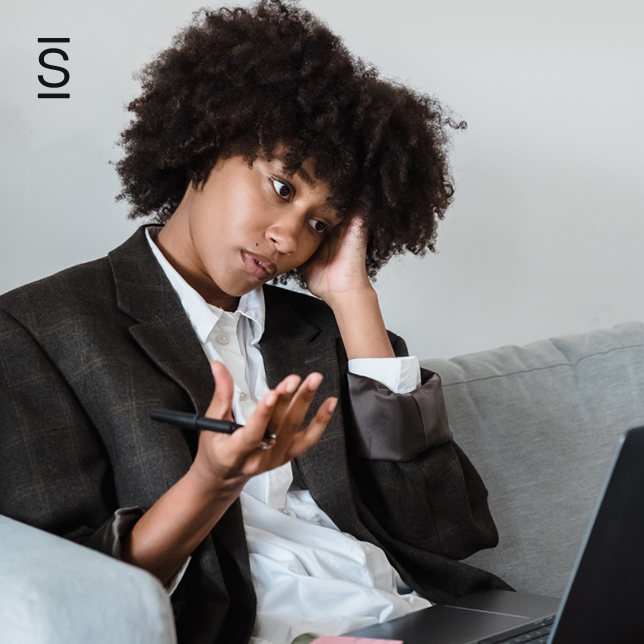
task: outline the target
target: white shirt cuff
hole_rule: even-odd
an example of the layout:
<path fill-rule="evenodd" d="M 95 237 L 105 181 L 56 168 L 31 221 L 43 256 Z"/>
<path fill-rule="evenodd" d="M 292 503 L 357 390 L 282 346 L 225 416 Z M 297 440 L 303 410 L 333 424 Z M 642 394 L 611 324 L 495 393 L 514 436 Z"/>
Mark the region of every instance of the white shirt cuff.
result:
<path fill-rule="evenodd" d="M 421 383 L 420 369 L 419 362 L 416 356 L 409 356 L 405 357 L 383 358 L 372 358 L 352 359 L 348 361 L 348 368 L 350 373 L 367 377 L 377 381 L 386 386 L 393 392 L 397 394 L 409 393 L 419 387 Z"/>
<path fill-rule="evenodd" d="M 190 555 L 183 565 L 177 572 L 168 582 L 165 586 L 165 591 L 168 596 L 172 595 L 176 589 L 182 578 L 191 560 Z"/>

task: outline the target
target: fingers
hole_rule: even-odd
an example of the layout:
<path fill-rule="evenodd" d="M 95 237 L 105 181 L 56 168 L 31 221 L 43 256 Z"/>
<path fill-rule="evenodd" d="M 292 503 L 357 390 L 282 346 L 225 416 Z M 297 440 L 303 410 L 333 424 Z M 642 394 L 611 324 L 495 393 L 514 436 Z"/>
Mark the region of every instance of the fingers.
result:
<path fill-rule="evenodd" d="M 258 403 L 254 412 L 246 425 L 235 432 L 231 437 L 239 443 L 241 448 L 247 453 L 256 449 L 263 438 L 271 419 L 275 412 L 275 406 L 279 398 L 279 394 L 276 390 L 272 390 L 266 393 Z"/>
<path fill-rule="evenodd" d="M 215 382 L 215 391 L 211 402 L 206 413 L 206 417 L 225 420 L 232 420 L 232 404 L 234 389 L 234 383 L 232 377 L 223 363 L 216 361 L 210 363 L 212 372 Z"/>
<path fill-rule="evenodd" d="M 298 455 L 317 441 L 331 416 L 337 399 L 329 399 L 323 403 L 305 432 L 299 431 L 310 405 L 323 378 L 320 373 L 312 372 L 302 382 L 299 376 L 293 374 L 282 381 L 275 389 L 268 392 L 258 403 L 255 410 L 244 427 L 237 430 L 226 440 L 233 461 L 239 465 L 251 454 L 257 450 L 266 434 L 276 433 L 275 448 L 271 450 L 274 458 L 284 459 L 289 454 Z M 232 402 L 234 390 L 234 384 L 228 371 L 222 363 L 213 360 L 211 366 L 215 382 L 215 394 L 205 416 L 232 420 Z M 213 436 L 211 443 L 218 438 Z M 286 460 L 294 457 L 289 455 Z"/>
<path fill-rule="evenodd" d="M 366 247 L 368 238 L 366 225 L 365 225 L 363 216 L 359 211 L 353 215 L 350 221 L 347 235 L 352 236 L 359 247 Z"/>
<path fill-rule="evenodd" d="M 298 375 L 292 374 L 283 380 L 275 389 L 268 392 L 259 402 L 254 412 L 243 430 L 238 430 L 235 435 L 239 434 L 243 439 L 247 449 L 255 449 L 263 439 L 266 433 L 275 433 L 277 437 L 286 434 L 293 423 L 288 421 L 289 415 L 289 409 L 301 379 Z"/>
<path fill-rule="evenodd" d="M 356 212 L 345 217 L 341 222 L 333 228 L 333 232 L 339 233 L 342 237 L 346 235 L 354 235 L 357 237 L 362 238 L 366 232 L 366 228 L 364 216 L 361 211 L 356 211 Z"/>
<path fill-rule="evenodd" d="M 302 380 L 299 376 L 292 374 L 275 387 L 275 391 L 279 394 L 275 408 L 274 416 L 275 422 L 273 423 L 274 427 L 281 424 L 282 419 L 286 417 L 287 412 L 296 391 Z"/>
<path fill-rule="evenodd" d="M 300 455 L 318 441 L 332 416 L 337 404 L 337 398 L 333 397 L 325 400 L 308 426 L 306 430 L 299 432 L 292 437 L 291 445 L 286 454 L 286 458 L 290 460 Z"/>
<path fill-rule="evenodd" d="M 301 380 L 299 376 L 292 374 L 283 380 L 275 389 L 279 396 L 275 406 L 274 414 L 276 419 L 284 416 L 290 404 L 294 394 L 300 384 Z"/>
<path fill-rule="evenodd" d="M 274 390 L 269 392 L 259 401 L 254 413 L 249 419 L 245 427 L 236 431 L 234 435 L 239 442 L 239 448 L 246 452 L 257 449 L 267 433 L 276 435 L 275 445 L 279 444 L 281 448 L 276 450 L 283 454 L 288 449 L 293 435 L 298 432 L 323 376 L 314 372 L 301 382 L 299 376 L 293 374 L 283 380 Z"/>
<path fill-rule="evenodd" d="M 293 395 L 287 407 L 281 423 L 280 433 L 289 435 L 299 431 L 310 405 L 323 378 L 322 374 L 314 372 L 307 376 Z"/>

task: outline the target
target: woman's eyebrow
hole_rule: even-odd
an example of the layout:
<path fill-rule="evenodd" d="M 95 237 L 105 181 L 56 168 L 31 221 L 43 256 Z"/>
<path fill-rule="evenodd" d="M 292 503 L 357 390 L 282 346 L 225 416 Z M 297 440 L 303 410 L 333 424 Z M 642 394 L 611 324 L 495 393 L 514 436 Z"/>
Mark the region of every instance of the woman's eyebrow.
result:
<path fill-rule="evenodd" d="M 295 173 L 297 175 L 310 187 L 314 188 L 317 183 L 315 179 L 311 177 L 309 173 L 301 166 Z M 337 224 L 342 221 L 345 217 L 345 215 L 341 215 L 330 203 L 330 196 L 325 205 L 325 208 L 332 211 L 332 216 L 336 221 Z"/>
<path fill-rule="evenodd" d="M 324 214 L 330 217 L 335 220 L 333 225 L 340 223 L 344 219 L 346 215 L 340 214 L 331 204 L 328 199 L 324 207 Z"/>
<path fill-rule="evenodd" d="M 300 167 L 296 172 L 296 174 L 300 176 L 304 181 L 305 183 L 311 187 L 315 186 L 315 181 L 308 173 L 304 168 L 300 166 Z"/>

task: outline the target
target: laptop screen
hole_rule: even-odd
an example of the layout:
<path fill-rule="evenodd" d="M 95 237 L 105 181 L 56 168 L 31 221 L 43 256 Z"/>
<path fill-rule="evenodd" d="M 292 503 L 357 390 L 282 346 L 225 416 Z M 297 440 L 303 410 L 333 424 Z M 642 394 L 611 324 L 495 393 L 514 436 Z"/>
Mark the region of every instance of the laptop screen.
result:
<path fill-rule="evenodd" d="M 551 644 L 605 644 L 615 642 L 621 644 L 642 644 L 644 640 L 644 426 L 628 431 L 622 438 L 610 476 L 581 550 L 552 635 Z"/>

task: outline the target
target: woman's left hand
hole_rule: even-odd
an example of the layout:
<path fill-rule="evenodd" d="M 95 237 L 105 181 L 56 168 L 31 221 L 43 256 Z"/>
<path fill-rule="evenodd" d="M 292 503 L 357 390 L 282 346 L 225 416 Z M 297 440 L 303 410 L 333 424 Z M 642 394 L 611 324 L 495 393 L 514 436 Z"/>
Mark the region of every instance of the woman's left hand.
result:
<path fill-rule="evenodd" d="M 311 293 L 323 299 L 334 312 L 348 358 L 386 358 L 395 356 L 382 317 L 376 292 L 368 278 L 366 267 L 367 229 L 361 214 L 357 213 L 333 228 L 314 254 L 300 269 Z"/>
<path fill-rule="evenodd" d="M 334 227 L 311 258 L 301 266 L 300 270 L 306 281 L 309 290 L 312 294 L 321 298 L 331 306 L 334 298 L 342 297 L 373 288 L 368 278 L 365 265 L 367 242 L 367 229 L 359 212 Z"/>

